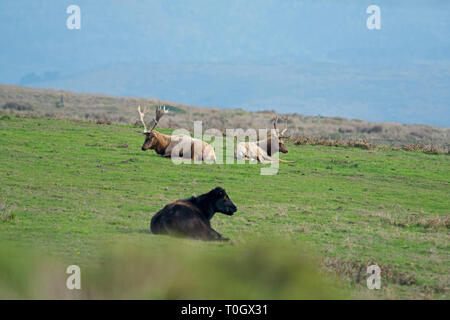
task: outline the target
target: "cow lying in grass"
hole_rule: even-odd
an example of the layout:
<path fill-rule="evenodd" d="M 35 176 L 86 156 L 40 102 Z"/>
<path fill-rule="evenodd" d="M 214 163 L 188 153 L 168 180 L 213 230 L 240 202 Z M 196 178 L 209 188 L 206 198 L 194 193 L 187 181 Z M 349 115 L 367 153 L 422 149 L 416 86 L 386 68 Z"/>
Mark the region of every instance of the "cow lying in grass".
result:
<path fill-rule="evenodd" d="M 206 240 L 227 241 L 228 239 L 223 237 L 217 232 L 211 228 L 210 221 L 216 212 L 219 212 L 231 216 L 238 210 L 230 199 L 224 189 L 217 187 L 209 192 L 197 197 L 193 196 L 187 199 L 176 201 L 167 205 L 161 210 L 155 214 L 151 220 L 150 227 L 153 234 L 166 234 L 175 236 Z"/>

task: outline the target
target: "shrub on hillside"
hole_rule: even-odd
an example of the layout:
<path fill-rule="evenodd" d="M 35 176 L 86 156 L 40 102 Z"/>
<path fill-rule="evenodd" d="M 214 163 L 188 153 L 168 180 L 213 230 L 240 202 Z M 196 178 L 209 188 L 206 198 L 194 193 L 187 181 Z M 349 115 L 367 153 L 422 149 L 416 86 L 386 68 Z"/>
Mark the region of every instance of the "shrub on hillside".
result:
<path fill-rule="evenodd" d="M 8 102 L 4 104 L 2 108 L 5 110 L 26 111 L 32 111 L 33 109 L 33 107 L 28 103 L 27 103 Z"/>
<path fill-rule="evenodd" d="M 182 114 L 186 114 L 187 113 L 186 110 L 182 109 L 182 108 L 170 105 L 165 105 L 166 107 L 169 111 L 170 112 Z"/>

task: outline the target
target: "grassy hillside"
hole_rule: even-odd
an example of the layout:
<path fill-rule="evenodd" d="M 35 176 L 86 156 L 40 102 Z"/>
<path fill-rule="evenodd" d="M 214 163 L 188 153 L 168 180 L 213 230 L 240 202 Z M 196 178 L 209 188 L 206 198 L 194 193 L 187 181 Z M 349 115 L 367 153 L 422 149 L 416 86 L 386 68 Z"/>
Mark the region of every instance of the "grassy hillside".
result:
<path fill-rule="evenodd" d="M 50 272 L 58 263 L 97 267 L 99 263 L 108 261 L 98 273 L 105 277 L 105 283 L 92 280 L 98 289 L 84 297 L 119 297 L 118 291 L 108 290 L 108 281 L 117 284 L 123 294 L 141 284 L 143 291 L 133 291 L 133 297 L 194 297 L 199 298 L 224 297 L 213 288 L 222 287 L 229 297 L 238 292 L 248 297 L 261 298 L 335 297 L 342 296 L 368 298 L 448 298 L 450 257 L 449 241 L 450 157 L 444 154 L 433 155 L 412 151 L 288 145 L 289 153 L 281 158 L 297 161 L 291 165 L 283 163 L 276 176 L 260 176 L 261 165 L 176 165 L 152 152 L 141 152 L 142 138 L 131 125 L 98 125 L 92 122 L 0 115 L 0 241 L 15 246 L 43 250 L 48 258 L 57 260 Z M 172 239 L 150 234 L 148 229 L 151 216 L 168 202 L 208 191 L 217 186 L 224 187 L 239 210 L 233 217 L 217 214 L 212 221 L 213 228 L 233 241 L 224 244 Z M 27 289 L 21 277 L 14 265 L 30 268 L 25 256 L 3 247 L 0 268 L 15 276 L 0 279 L 1 284 L 19 297 L 36 297 L 37 292 Z M 299 248 L 305 248 L 314 258 L 315 272 L 328 273 L 328 279 L 338 278 L 339 294 L 308 291 L 315 286 L 298 275 L 303 269 L 302 258 L 296 258 Z M 269 243 L 286 241 L 287 255 L 276 251 L 255 249 L 261 261 L 241 252 L 252 243 Z M 366 289 L 366 266 L 374 263 L 382 267 L 382 290 L 376 291 Z M 169 244 L 184 248 L 181 254 L 173 254 L 172 268 L 154 267 L 167 256 L 158 251 Z M 197 276 L 193 272 L 204 272 L 212 275 L 219 271 L 223 282 L 215 282 L 208 278 L 199 284 L 189 282 Z M 104 251 L 117 243 L 126 244 L 132 249 L 105 256 Z M 177 282 L 177 290 L 167 281 L 175 272 L 173 268 L 178 268 L 187 275 Z M 208 261 L 199 268 L 195 257 L 206 252 L 214 254 Z M 268 285 L 274 274 L 284 279 L 286 286 L 280 287 Z M 142 276 L 151 277 L 157 285 L 146 287 Z M 241 291 L 229 289 L 238 283 L 243 286 Z M 306 291 L 298 292 L 297 283 L 302 283 Z M 132 253 L 140 248 L 147 254 Z M 158 270 L 160 277 L 156 277 L 151 270 Z M 193 290 L 184 292 L 183 285 Z"/>
<path fill-rule="evenodd" d="M 0 85 L 0 111 L 11 113 L 89 120 L 106 120 L 118 123 L 133 124 L 138 120 L 137 105 L 154 106 L 159 102 L 155 99 L 128 97 L 118 97 L 96 94 L 78 94 L 73 92 Z M 287 124 L 281 120 L 280 127 L 287 125 L 289 135 L 293 137 L 304 136 L 311 138 L 340 139 L 346 140 L 363 139 L 377 144 L 388 145 L 424 144 L 437 146 L 447 151 L 450 147 L 450 128 L 446 128 L 415 124 L 383 123 L 373 123 L 355 119 L 347 119 L 339 117 L 306 116 L 299 114 L 289 114 Z M 190 106 L 168 101 L 160 101 L 170 106 L 171 113 L 161 120 L 160 127 L 167 128 L 182 128 L 192 131 L 193 121 L 199 120 L 203 121 L 203 129 L 214 128 L 224 131 L 228 128 L 271 128 L 275 114 L 271 111 L 249 112 L 245 110 Z"/>

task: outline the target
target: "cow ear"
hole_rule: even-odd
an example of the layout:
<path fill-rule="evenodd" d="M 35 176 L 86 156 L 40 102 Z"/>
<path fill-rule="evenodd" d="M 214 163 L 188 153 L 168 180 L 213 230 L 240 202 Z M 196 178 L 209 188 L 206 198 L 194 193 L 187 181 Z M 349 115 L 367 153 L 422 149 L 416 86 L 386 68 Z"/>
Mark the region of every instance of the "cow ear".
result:
<path fill-rule="evenodd" d="M 223 189 L 221 187 L 217 187 L 211 191 L 212 195 L 217 198 L 222 196 Z"/>

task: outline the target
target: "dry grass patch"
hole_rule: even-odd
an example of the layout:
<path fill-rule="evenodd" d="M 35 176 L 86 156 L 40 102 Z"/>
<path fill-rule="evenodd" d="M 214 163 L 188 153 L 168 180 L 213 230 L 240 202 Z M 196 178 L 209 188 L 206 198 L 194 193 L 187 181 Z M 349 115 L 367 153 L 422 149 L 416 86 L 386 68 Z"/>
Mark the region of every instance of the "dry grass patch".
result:
<path fill-rule="evenodd" d="M 375 213 L 374 215 L 379 218 L 383 221 L 391 225 L 404 228 L 413 227 L 420 227 L 431 230 L 436 231 L 443 229 L 450 229 L 450 216 L 426 217 L 415 215 L 396 214 L 386 213 Z"/>
<path fill-rule="evenodd" d="M 296 145 L 321 145 L 325 146 L 346 147 L 350 147 L 359 148 L 367 150 L 374 149 L 376 145 L 367 141 L 361 140 L 351 140 L 347 141 L 338 139 L 338 140 L 319 138 L 297 137 L 299 138 L 291 138 L 290 141 Z"/>
<path fill-rule="evenodd" d="M 450 150 L 445 147 L 439 147 L 432 144 L 411 144 L 403 145 L 399 147 L 383 145 L 379 145 L 370 142 L 366 140 L 353 140 L 331 139 L 308 137 L 300 136 L 302 137 L 290 138 L 288 140 L 296 145 L 317 145 L 339 147 L 345 147 L 358 148 L 366 150 L 372 150 L 378 148 L 394 150 L 414 151 L 418 151 L 423 152 L 429 154 L 450 154 Z"/>
<path fill-rule="evenodd" d="M 13 211 L 13 207 L 8 203 L 6 199 L 1 199 L 0 197 L 0 222 L 2 223 L 9 222 L 13 222 L 15 219 L 15 214 Z"/>
<path fill-rule="evenodd" d="M 358 283 L 364 283 L 368 276 L 366 272 L 369 265 L 378 265 L 381 270 L 382 280 L 396 284 L 409 286 L 418 284 L 415 274 L 400 271 L 392 266 L 380 264 L 374 261 L 368 261 L 364 262 L 356 260 L 349 260 L 333 257 L 323 259 L 322 264 L 326 270 L 330 271 L 340 277 L 346 278 L 351 281 Z"/>

